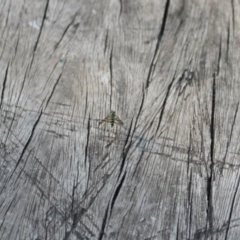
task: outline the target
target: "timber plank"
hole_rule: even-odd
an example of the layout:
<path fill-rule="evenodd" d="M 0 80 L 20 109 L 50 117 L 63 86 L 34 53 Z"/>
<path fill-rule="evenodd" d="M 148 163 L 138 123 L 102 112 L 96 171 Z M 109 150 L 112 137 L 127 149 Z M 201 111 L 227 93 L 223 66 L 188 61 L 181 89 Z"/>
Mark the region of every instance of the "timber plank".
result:
<path fill-rule="evenodd" d="M 240 91 L 238 63 L 239 27 L 238 11 L 239 7 L 237 2 L 210 1 L 206 2 L 192 1 L 92 1 L 22 1 L 12 2 L 7 0 L 0 4 L 0 62 L 1 102 L 0 138 L 1 177 L 0 214 L 0 239 L 202 239 L 239 239 L 239 150 L 239 95 Z M 124 123 L 123 127 L 99 122 L 109 114 L 113 109 Z"/>

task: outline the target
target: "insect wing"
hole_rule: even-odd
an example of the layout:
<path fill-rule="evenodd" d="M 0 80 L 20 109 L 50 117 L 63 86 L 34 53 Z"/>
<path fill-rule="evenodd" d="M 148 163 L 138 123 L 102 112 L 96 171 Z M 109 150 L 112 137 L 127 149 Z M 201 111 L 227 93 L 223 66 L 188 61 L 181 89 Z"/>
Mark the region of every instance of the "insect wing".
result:
<path fill-rule="evenodd" d="M 115 115 L 114 121 L 116 124 L 123 125 L 123 123 L 118 116 Z"/>
<path fill-rule="evenodd" d="M 99 124 L 103 123 L 104 122 L 112 123 L 112 116 L 110 113 L 105 119 L 101 120 Z M 114 118 L 114 123 L 118 124 L 119 125 L 123 125 L 123 123 L 118 116 L 115 115 Z"/>
<path fill-rule="evenodd" d="M 109 114 L 107 117 L 99 122 L 99 124 L 102 124 L 104 122 L 111 122 L 111 116 Z"/>

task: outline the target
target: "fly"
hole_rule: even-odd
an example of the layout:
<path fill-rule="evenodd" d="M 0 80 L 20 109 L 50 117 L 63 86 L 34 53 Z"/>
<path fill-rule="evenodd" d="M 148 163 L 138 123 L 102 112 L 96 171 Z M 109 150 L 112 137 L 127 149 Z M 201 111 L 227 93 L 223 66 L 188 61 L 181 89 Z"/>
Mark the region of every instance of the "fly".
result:
<path fill-rule="evenodd" d="M 115 113 L 115 111 L 110 111 L 109 115 L 105 118 L 106 119 L 101 120 L 99 124 L 104 123 L 102 122 L 107 122 L 111 124 L 111 127 L 113 127 L 115 122 L 116 124 L 120 125 L 123 125 L 123 123 L 120 119 Z"/>

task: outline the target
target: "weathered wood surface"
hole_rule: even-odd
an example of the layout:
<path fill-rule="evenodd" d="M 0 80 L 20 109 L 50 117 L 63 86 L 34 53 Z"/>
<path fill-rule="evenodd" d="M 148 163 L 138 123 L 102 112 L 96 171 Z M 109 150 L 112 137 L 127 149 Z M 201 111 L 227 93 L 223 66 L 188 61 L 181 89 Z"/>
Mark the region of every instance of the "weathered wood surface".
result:
<path fill-rule="evenodd" d="M 239 239 L 240 233 L 239 185 L 240 179 L 240 146 L 239 142 L 240 128 L 239 97 L 240 93 L 239 65 L 240 27 L 240 6 L 238 1 L 218 1 L 179 0 L 173 1 L 141 0 L 67 1 L 53 0 L 37 1 L 23 0 L 15 1 L 5 0 L 0 2 L 0 100 L 1 114 L 0 137 L 1 176 L 0 215 L 0 239 L 52 239 L 152 239 Z M 112 108 L 124 123 L 124 127 L 105 124 L 99 125 L 97 120 L 106 117 Z"/>

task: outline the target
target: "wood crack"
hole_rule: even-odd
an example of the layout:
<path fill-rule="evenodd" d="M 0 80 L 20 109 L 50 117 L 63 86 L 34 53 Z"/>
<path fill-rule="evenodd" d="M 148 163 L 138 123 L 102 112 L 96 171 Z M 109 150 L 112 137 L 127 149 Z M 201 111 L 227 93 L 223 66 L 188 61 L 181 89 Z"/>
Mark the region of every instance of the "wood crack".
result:
<path fill-rule="evenodd" d="M 224 165 L 225 165 L 226 161 L 227 154 L 229 149 L 229 147 L 231 143 L 233 131 L 235 124 L 236 118 L 238 111 L 239 106 L 239 102 L 238 101 L 237 107 L 235 111 L 234 118 L 232 123 L 231 128 L 229 139 L 227 143 L 226 151 L 224 156 L 222 165 L 221 172 L 222 173 Z"/>
<path fill-rule="evenodd" d="M 162 108 L 161 111 L 160 116 L 159 118 L 157 127 L 156 132 L 157 133 L 160 127 L 162 120 L 164 112 L 168 97 L 169 97 L 169 94 L 174 81 L 174 77 L 173 79 L 169 85 L 167 91 L 167 92 L 162 105 L 161 108 Z"/>
<path fill-rule="evenodd" d="M 134 127 L 134 131 L 135 131 L 137 123 L 139 119 L 140 115 L 142 111 L 143 106 L 145 101 L 145 96 L 144 85 L 142 88 L 142 97 L 138 112 L 135 123 Z"/>
<path fill-rule="evenodd" d="M 9 7 L 7 12 L 7 16 L 3 30 L 3 32 L 2 36 L 3 36 L 7 27 L 9 18 L 10 10 L 11 6 L 11 2 L 10 1 Z"/>
<path fill-rule="evenodd" d="M 112 110 L 112 95 L 113 79 L 113 71 L 112 62 L 113 50 L 113 46 L 112 46 L 109 59 L 109 63 L 110 77 L 110 110 Z"/>
<path fill-rule="evenodd" d="M 217 66 L 217 75 L 219 75 L 220 67 L 221 60 L 222 50 L 221 51 L 222 47 L 222 38 L 220 38 L 219 51 L 218 61 Z"/>
<path fill-rule="evenodd" d="M 190 128 L 189 140 L 189 144 L 187 156 L 187 172 L 189 173 L 190 168 L 190 164 L 192 160 L 192 135 L 191 130 Z"/>
<path fill-rule="evenodd" d="M 80 10 L 80 8 L 75 14 L 72 19 L 71 21 L 66 27 L 61 36 L 59 40 L 54 46 L 54 50 L 56 50 L 64 37 L 68 31 L 71 26 L 73 25 L 77 15 L 78 15 L 78 14 Z M 78 25 L 77 23 L 76 25 L 73 26 L 76 26 L 77 29 Z"/>
<path fill-rule="evenodd" d="M 233 31 L 234 33 L 235 25 L 235 15 L 234 4 L 234 0 L 231 0 L 232 16 L 232 21 L 233 27 Z"/>
<path fill-rule="evenodd" d="M 15 46 L 14 52 L 15 50 L 14 55 L 16 56 L 18 48 L 19 42 L 19 34 L 20 34 L 18 30 L 16 45 Z"/>
<path fill-rule="evenodd" d="M 105 37 L 104 48 L 104 55 L 106 52 L 108 41 L 108 34 L 109 30 L 107 28 L 107 32 Z"/>
<path fill-rule="evenodd" d="M 102 240 L 105 233 L 105 229 L 107 224 L 107 220 L 108 222 L 111 216 L 113 207 L 115 202 L 124 182 L 126 175 L 126 171 L 125 171 L 121 178 L 119 183 L 114 192 L 113 195 L 112 199 L 110 199 L 110 200 L 107 207 L 103 220 L 101 229 L 99 235 L 98 240 Z"/>
<path fill-rule="evenodd" d="M 102 240 L 105 233 L 105 229 L 107 220 L 108 213 L 109 205 L 108 203 L 107 210 L 106 208 L 105 213 L 103 219 L 101 228 L 99 234 L 98 240 Z"/>
<path fill-rule="evenodd" d="M 154 55 L 151 62 L 147 78 L 146 86 L 146 90 L 148 87 L 152 80 L 151 80 L 154 70 L 156 62 L 155 64 L 155 62 L 157 54 L 162 38 L 164 32 L 167 19 L 168 13 L 170 2 L 170 0 L 166 0 L 165 8 L 163 17 L 162 22 L 162 23 L 158 36 L 158 38 L 155 50 Z"/>
<path fill-rule="evenodd" d="M 25 153 L 26 152 L 29 145 L 32 139 L 37 126 L 39 122 L 42 115 L 42 111 L 41 111 L 38 117 L 38 118 L 33 126 L 31 133 L 23 149 L 19 158 L 13 171 L 10 176 L 10 180 L 11 179 L 13 175 L 21 161 Z"/>
<path fill-rule="evenodd" d="M 207 212 L 207 221 L 209 226 L 209 231 L 206 231 L 206 232 L 211 234 L 213 229 L 213 211 L 212 194 L 213 188 L 212 190 L 213 184 L 214 164 L 214 155 L 215 135 L 215 127 L 214 123 L 215 119 L 215 109 L 216 85 L 215 80 L 216 82 L 215 72 L 213 75 L 212 94 L 212 107 L 211 116 L 210 135 L 211 140 L 210 149 L 210 164 L 209 169 L 210 171 L 207 182 L 207 201 L 208 205 Z"/>
<path fill-rule="evenodd" d="M 34 54 L 36 50 L 40 39 L 44 24 L 44 22 L 46 18 L 46 16 L 48 9 L 49 1 L 51 0 L 47 0 L 46 2 L 46 6 L 45 7 L 43 16 L 39 32 L 39 34 L 38 34 L 36 42 L 33 48 L 33 56 L 35 55 Z M 34 57 L 32 58 L 32 62 L 33 60 Z"/>
<path fill-rule="evenodd" d="M 126 175 L 126 171 L 125 171 L 122 177 L 121 178 L 121 179 L 113 195 L 113 197 L 111 201 L 110 216 L 108 217 L 111 217 L 112 210 L 115 202 L 118 196 L 124 182 Z"/>
<path fill-rule="evenodd" d="M 29 68 L 27 68 L 25 78 L 24 78 L 25 80 L 27 73 L 29 69 L 29 72 L 32 67 L 32 65 L 33 63 L 36 50 L 39 43 L 43 28 L 45 19 L 46 19 L 46 16 L 48 8 L 49 2 L 51 0 L 47 0 L 45 7 L 44 12 L 42 19 L 42 20 L 39 31 L 35 44 L 33 48 L 33 52 L 30 63 Z M 22 90 L 23 88 L 24 83 L 22 86 Z"/>
<path fill-rule="evenodd" d="M 136 128 L 140 115 L 142 111 L 143 106 L 145 101 L 145 94 L 144 85 L 142 88 L 142 97 L 141 101 L 137 115 L 136 120 L 135 122 L 133 131 L 132 135 L 131 139 L 132 138 L 136 130 Z M 140 138 L 144 137 L 145 132 L 144 134 L 143 132 L 143 136 L 139 138 L 142 139 Z M 131 127 L 132 125 L 132 120 L 131 122 Z M 141 139 L 139 142 L 140 144 Z"/>
<path fill-rule="evenodd" d="M 4 96 L 6 85 L 7 77 L 8 75 L 9 63 L 8 64 L 5 72 L 4 79 L 2 86 L 1 100 L 0 105 L 0 110 L 2 107 Z"/>
<path fill-rule="evenodd" d="M 123 2 L 122 1 L 124 0 L 119 0 L 120 5 L 119 18 L 120 18 L 122 14 Z"/>
<path fill-rule="evenodd" d="M 192 171 L 191 169 L 190 176 L 190 177 L 188 185 L 188 235 L 190 240 L 191 235 L 192 219 L 192 208 L 193 206 L 192 201 L 193 195 L 190 193 L 192 193 L 191 189 L 192 185 Z"/>
<path fill-rule="evenodd" d="M 22 81 L 20 92 L 17 99 L 16 106 L 18 106 L 19 100 L 23 90 L 27 76 L 28 71 L 29 67 L 28 66 L 25 72 L 23 82 Z M 10 125 L 9 128 L 8 132 L 6 136 L 5 141 L 6 142 L 9 136 L 13 123 L 15 119 L 16 113 L 16 111 L 14 111 L 13 117 Z M 33 56 L 32 59 L 33 61 Z"/>
<path fill-rule="evenodd" d="M 127 147 L 127 145 L 130 135 L 130 134 L 132 127 L 132 120 L 127 134 L 127 136 L 124 144 L 122 156 L 122 160 L 119 173 L 118 179 L 119 181 L 119 178 L 121 175 L 124 168 L 127 155 L 131 146 L 132 140 L 132 135 L 131 138 L 130 143 L 129 143 Z"/>
<path fill-rule="evenodd" d="M 231 205 L 230 209 L 229 216 L 227 223 L 226 233 L 225 236 L 225 240 L 229 239 L 228 238 L 228 234 L 230 226 L 232 216 L 233 212 L 233 208 L 235 203 L 236 196 L 239 188 L 240 182 L 240 178 L 239 176 L 235 192 L 234 193 L 234 194 Z"/>
<path fill-rule="evenodd" d="M 85 157 L 84 161 L 85 167 L 86 169 L 88 156 L 88 151 L 90 136 L 90 115 L 88 119 L 87 132 L 87 139 L 85 149 Z M 89 180 L 91 168 L 91 161 L 89 161 L 88 173 L 88 177 L 86 187 L 87 190 L 88 188 Z"/>
<path fill-rule="evenodd" d="M 230 40 L 230 24 L 229 22 L 227 29 L 227 44 L 226 49 L 227 47 L 226 53 L 227 51 L 226 56 L 226 61 L 228 64 L 229 58 L 229 54 Z"/>
<path fill-rule="evenodd" d="M 45 109 L 46 109 L 52 97 L 56 87 L 58 84 L 61 78 L 62 74 L 63 73 L 61 73 L 55 83 L 49 97 L 47 100 L 45 107 Z"/>

